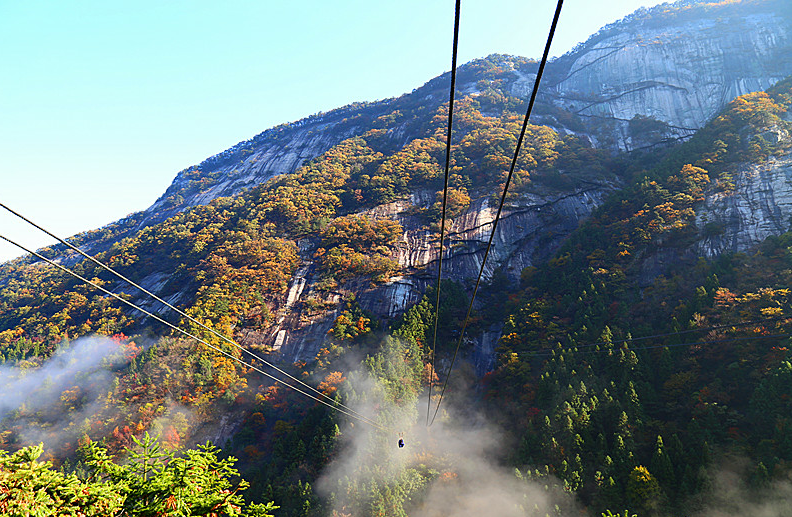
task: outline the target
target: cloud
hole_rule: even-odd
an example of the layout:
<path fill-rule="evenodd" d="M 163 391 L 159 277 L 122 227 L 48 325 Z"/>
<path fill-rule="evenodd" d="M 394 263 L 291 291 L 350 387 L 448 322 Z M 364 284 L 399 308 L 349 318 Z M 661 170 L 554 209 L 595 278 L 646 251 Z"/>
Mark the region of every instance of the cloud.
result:
<path fill-rule="evenodd" d="M 769 487 L 757 490 L 746 485 L 743 474 L 747 471 L 752 463 L 745 459 L 732 459 L 727 463 L 719 465 L 711 471 L 712 487 L 704 509 L 694 515 L 698 517 L 740 517 L 744 516 L 759 517 L 785 517 L 792 516 L 792 482 L 789 478 L 773 482 Z"/>
<path fill-rule="evenodd" d="M 91 336 L 80 338 L 60 348 L 37 368 L 6 365 L 0 366 L 0 416 L 5 428 L 16 428 L 23 442 L 32 443 L 45 442 L 48 448 L 56 448 L 62 443 L 74 439 L 83 421 L 99 412 L 103 405 L 102 397 L 110 390 L 114 377 L 112 369 L 126 363 L 123 351 L 117 342 L 103 336 Z"/>
<path fill-rule="evenodd" d="M 559 508 L 569 510 L 568 515 L 577 512 L 572 497 L 541 484 L 518 479 L 513 469 L 504 466 L 499 460 L 504 455 L 502 433 L 485 419 L 472 413 L 468 408 L 461 409 L 448 406 L 430 428 L 425 423 L 426 398 L 402 407 L 386 403 L 382 387 L 369 377 L 350 374 L 351 391 L 355 394 L 348 397 L 348 405 L 367 416 L 379 415 L 379 422 L 384 422 L 390 430 L 384 432 L 359 422 L 351 422 L 343 429 L 336 459 L 326 468 L 316 486 L 319 494 L 341 515 L 356 515 L 365 509 L 360 507 L 360 502 L 370 496 L 373 487 L 399 490 L 396 485 L 413 486 L 430 476 L 429 484 L 419 489 L 413 488 L 412 499 L 404 504 L 409 515 L 417 517 L 461 517 L 487 515 L 514 516 L 558 514 Z M 407 446 L 399 448 L 397 444 L 399 433 L 403 434 Z M 557 484 L 547 479 L 549 486 Z"/>

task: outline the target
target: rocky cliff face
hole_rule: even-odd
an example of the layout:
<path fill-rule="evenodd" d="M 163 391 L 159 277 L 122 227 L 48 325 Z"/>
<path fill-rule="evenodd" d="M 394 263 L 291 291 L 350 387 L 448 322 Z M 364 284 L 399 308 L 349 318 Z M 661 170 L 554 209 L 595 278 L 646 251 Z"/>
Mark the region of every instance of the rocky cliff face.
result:
<path fill-rule="evenodd" d="M 516 286 L 523 268 L 547 259 L 590 212 L 602 203 L 604 198 L 619 187 L 617 179 L 601 179 L 570 192 L 535 192 L 514 200 L 502 215 L 485 270 L 485 280 L 490 278 L 496 268 L 501 268 Z M 402 274 L 383 285 L 372 287 L 367 284 L 347 285 L 346 289 L 357 293 L 359 304 L 367 311 L 385 319 L 395 318 L 420 299 L 428 286 L 436 283 L 436 269 L 439 252 L 438 235 L 417 222 L 411 213 L 413 208 L 427 203 L 430 193 L 416 193 L 412 199 L 390 203 L 365 212 L 368 217 L 397 220 L 403 225 L 404 233 L 394 255 L 402 269 Z M 449 222 L 443 266 L 443 278 L 462 282 L 476 275 L 481 265 L 497 207 L 491 198 L 482 198 L 472 203 L 470 208 Z M 319 295 L 309 272 L 307 276 L 297 275 L 289 292 L 299 289 L 300 295 L 290 304 L 295 310 L 291 315 L 290 324 L 280 325 L 271 338 L 274 348 L 291 361 L 312 359 L 316 354 L 337 315 L 338 307 L 318 314 L 299 314 L 305 307 L 295 302 L 320 297 L 329 305 L 338 304 L 342 294 Z M 481 375 L 488 370 L 500 329 L 495 327 L 475 338 L 480 342 L 471 360 Z"/>
<path fill-rule="evenodd" d="M 745 165 L 734 176 L 735 187 L 733 191 L 710 194 L 699 211 L 696 223 L 702 235 L 702 239 L 696 243 L 694 250 L 698 256 L 714 257 L 727 252 L 747 251 L 753 249 L 771 235 L 778 235 L 789 230 L 792 225 L 792 152 L 779 157 L 772 157 L 764 163 Z"/>
<path fill-rule="evenodd" d="M 489 258 L 484 271 L 485 278 L 490 278 L 496 267 L 501 267 L 509 277 L 516 280 L 524 268 L 546 260 L 570 232 L 600 204 L 605 196 L 615 190 L 619 184 L 614 180 L 610 182 L 604 180 L 564 193 L 532 193 L 513 200 L 511 205 L 505 208 L 498 225 Z M 470 208 L 458 217 L 449 222 L 443 273 L 445 278 L 462 281 L 471 277 L 471 273 L 480 269 L 483 256 L 497 210 L 497 200 L 488 197 L 475 201 Z M 383 216 L 400 220 L 406 230 L 396 254 L 397 261 L 406 271 L 419 272 L 437 261 L 439 256 L 438 235 L 423 228 L 416 230 L 410 223 L 410 218 L 396 205 L 392 211 L 383 211 Z"/>
<path fill-rule="evenodd" d="M 554 63 L 560 76 L 550 94 L 554 104 L 582 118 L 589 132 L 600 145 L 629 150 L 653 144 L 667 138 L 685 138 L 700 128 L 727 103 L 739 95 L 764 90 L 792 73 L 792 20 L 788 8 L 775 8 L 782 3 L 744 3 L 731 6 L 690 8 L 649 18 L 648 11 L 639 11 L 628 20 L 608 27 L 577 50 Z M 629 124 L 637 114 L 658 121 L 653 127 L 637 120 Z"/>
<path fill-rule="evenodd" d="M 390 111 L 388 102 L 347 106 L 326 114 L 316 115 L 291 124 L 286 124 L 266 131 L 253 138 L 208 159 L 196 166 L 181 171 L 168 189 L 145 213 L 145 225 L 163 220 L 191 206 L 206 204 L 219 197 L 236 195 L 243 189 L 260 184 L 277 175 L 291 173 L 308 161 L 322 154 L 345 139 L 358 135 L 371 128 L 371 120 Z"/>

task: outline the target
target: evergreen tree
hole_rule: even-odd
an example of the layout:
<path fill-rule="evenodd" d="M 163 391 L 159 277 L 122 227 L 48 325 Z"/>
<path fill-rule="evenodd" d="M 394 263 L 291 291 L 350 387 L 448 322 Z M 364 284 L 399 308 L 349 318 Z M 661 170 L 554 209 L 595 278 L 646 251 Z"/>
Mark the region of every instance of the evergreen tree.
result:
<path fill-rule="evenodd" d="M 657 437 L 655 450 L 650 464 L 651 470 L 656 476 L 660 485 L 669 489 L 673 489 L 676 487 L 674 471 L 671 461 L 664 447 L 662 438 L 659 434 Z"/>
<path fill-rule="evenodd" d="M 44 450 L 42 445 L 24 448 L 12 454 L 0 450 L 0 511 L 5 515 L 33 515 L 43 517 L 58 515 L 168 517 L 211 515 L 262 517 L 271 517 L 270 512 L 278 507 L 273 504 L 246 504 L 241 494 L 249 485 L 242 479 L 234 486 L 230 480 L 239 474 L 233 467 L 235 459 L 218 460 L 217 449 L 208 444 L 185 452 L 183 456 L 176 457 L 171 453 L 162 452 L 158 443 L 146 433 L 142 439 L 133 438 L 139 450 L 132 451 L 127 464 L 115 464 L 105 448 L 90 442 L 84 449 L 84 463 L 90 474 L 86 479 L 54 470 L 50 462 L 39 462 L 38 458 Z"/>

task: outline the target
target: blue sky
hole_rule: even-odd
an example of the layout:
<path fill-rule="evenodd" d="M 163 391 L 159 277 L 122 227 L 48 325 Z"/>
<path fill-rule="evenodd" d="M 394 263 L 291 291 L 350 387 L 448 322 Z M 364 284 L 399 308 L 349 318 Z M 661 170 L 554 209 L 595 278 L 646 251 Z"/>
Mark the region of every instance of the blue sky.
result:
<path fill-rule="evenodd" d="M 0 0 L 0 200 L 63 237 L 98 227 L 147 207 L 166 189 L 177 172 L 273 126 L 357 101 L 368 101 L 401 95 L 449 69 L 454 0 L 355 0 L 280 2 L 269 0 L 153 0 L 121 1 Z M 540 58 L 556 0 L 463 0 L 459 49 L 461 63 L 496 52 Z M 653 0 L 566 0 L 551 54 L 559 56 L 603 26 L 641 7 L 661 3 Z M 49 244 L 48 238 L 0 213 L 0 233 L 34 248 Z M 16 249 L 0 243 L 0 261 L 19 255 Z"/>

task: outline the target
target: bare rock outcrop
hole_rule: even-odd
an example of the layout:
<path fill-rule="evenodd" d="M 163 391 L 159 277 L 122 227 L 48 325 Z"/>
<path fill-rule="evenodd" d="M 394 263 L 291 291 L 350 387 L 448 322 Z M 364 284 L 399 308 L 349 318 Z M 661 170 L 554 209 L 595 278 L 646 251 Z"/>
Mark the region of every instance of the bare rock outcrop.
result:
<path fill-rule="evenodd" d="M 698 210 L 697 225 L 702 236 L 695 246 L 695 251 L 699 256 L 714 257 L 727 252 L 747 251 L 754 248 L 771 235 L 778 235 L 789 230 L 792 225 L 792 152 L 779 157 L 772 157 L 765 162 L 757 164 L 746 164 L 733 174 L 735 186 L 733 190 L 726 192 L 715 192 L 708 195 L 702 207 Z"/>
<path fill-rule="evenodd" d="M 789 13 L 774 12 L 768 8 L 757 12 L 723 7 L 686 18 L 683 8 L 675 18 L 669 14 L 667 23 L 659 23 L 656 18 L 648 18 L 639 11 L 628 20 L 607 27 L 578 50 L 559 59 L 554 65 L 567 69 L 554 88 L 554 104 L 582 118 L 590 135 L 602 146 L 629 150 L 646 145 L 645 130 L 651 128 L 631 126 L 630 122 L 637 115 L 656 121 L 654 140 L 686 138 L 700 128 L 731 100 L 746 93 L 765 90 L 780 80 L 792 74 L 792 21 Z"/>

